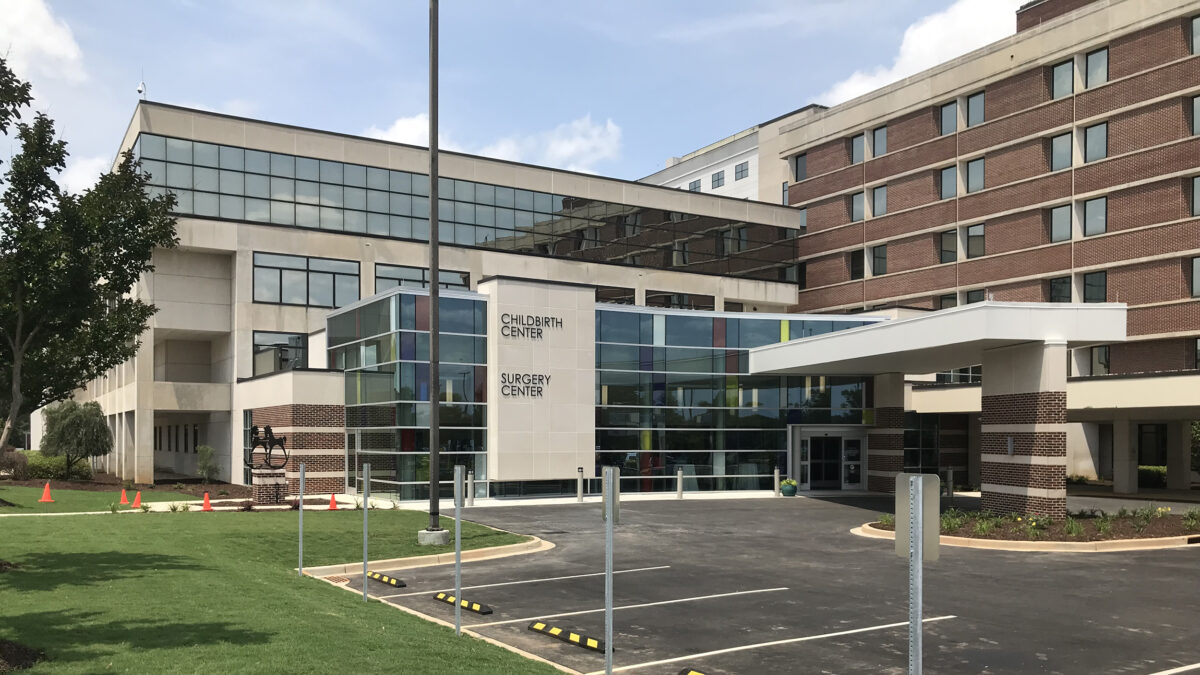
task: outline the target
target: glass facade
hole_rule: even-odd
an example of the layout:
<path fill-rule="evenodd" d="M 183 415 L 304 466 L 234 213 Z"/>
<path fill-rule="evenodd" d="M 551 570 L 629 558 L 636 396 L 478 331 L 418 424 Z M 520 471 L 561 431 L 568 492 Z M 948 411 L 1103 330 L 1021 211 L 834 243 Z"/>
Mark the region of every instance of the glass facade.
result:
<path fill-rule="evenodd" d="M 481 478 L 476 488 L 486 495 L 486 435 L 487 413 L 486 388 L 486 304 L 480 295 L 446 292 L 440 299 L 440 382 L 434 395 L 429 377 L 429 296 L 419 291 L 404 290 L 328 317 L 327 334 L 331 367 L 345 370 L 347 489 L 358 489 L 363 463 L 371 463 L 372 494 L 404 500 L 428 499 L 429 463 L 429 419 L 432 398 L 439 402 L 441 451 L 444 455 L 439 467 L 443 497 L 452 497 L 453 465 L 462 464 Z"/>
<path fill-rule="evenodd" d="M 441 243 L 613 264 L 625 264 L 635 254 L 643 267 L 775 281 L 796 256 L 792 229 L 652 208 L 632 206 L 568 195 L 548 193 L 440 177 L 438 211 Z M 177 214 L 300 228 L 327 230 L 423 242 L 428 241 L 430 208 L 428 175 L 152 135 L 142 133 L 133 147 L 156 195 L 169 191 L 177 196 Z M 716 234 L 734 225 L 746 225 L 750 243 L 745 251 L 720 256 L 715 249 Z M 680 242 L 689 242 L 694 253 L 683 266 L 671 254 Z"/>
<path fill-rule="evenodd" d="M 757 376 L 748 374 L 748 349 L 755 347 L 864 325 L 873 322 L 832 317 L 784 319 L 751 318 L 691 313 L 664 313 L 599 306 L 596 315 L 596 424 L 597 466 L 619 465 L 622 475 L 645 478 L 622 482 L 622 491 L 674 490 L 676 470 L 685 472 L 685 489 L 770 489 L 774 468 L 787 472 L 787 429 L 790 424 L 862 425 L 870 420 L 870 393 L 866 379 L 806 376 Z"/>
<path fill-rule="evenodd" d="M 658 310 L 599 304 L 596 313 L 596 467 L 620 466 L 625 491 L 675 490 L 676 470 L 684 470 L 686 489 L 770 489 L 775 467 L 787 473 L 788 425 L 869 425 L 873 413 L 869 378 L 748 375 L 749 348 L 866 325 L 876 319 L 807 316 L 759 318 L 709 312 Z M 347 473 L 348 489 L 358 489 L 364 462 L 372 465 L 372 493 L 407 500 L 428 499 L 428 428 L 431 397 L 439 400 L 443 459 L 440 468 L 443 496 L 450 496 L 453 464 L 462 464 L 475 471 L 477 495 L 573 493 L 574 481 L 490 485 L 486 478 L 486 432 L 488 420 L 486 348 L 486 297 L 452 290 L 442 296 L 441 382 L 433 396 L 429 373 L 428 295 L 422 290 L 396 289 L 391 294 L 331 315 L 327 321 L 330 366 L 345 370 Z"/>

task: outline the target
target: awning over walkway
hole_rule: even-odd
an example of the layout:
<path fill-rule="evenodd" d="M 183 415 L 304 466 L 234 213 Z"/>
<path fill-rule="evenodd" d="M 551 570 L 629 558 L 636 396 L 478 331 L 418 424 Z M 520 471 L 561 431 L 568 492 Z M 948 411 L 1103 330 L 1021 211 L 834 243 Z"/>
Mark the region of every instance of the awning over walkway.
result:
<path fill-rule="evenodd" d="M 982 363 L 984 350 L 1026 343 L 1064 342 L 1071 348 L 1126 340 L 1126 305 L 1122 303 L 1094 303 L 1082 304 L 981 302 L 911 317 L 762 347 L 749 351 L 749 372 L 755 374 L 868 375 L 886 373 L 922 374 L 940 372 Z"/>

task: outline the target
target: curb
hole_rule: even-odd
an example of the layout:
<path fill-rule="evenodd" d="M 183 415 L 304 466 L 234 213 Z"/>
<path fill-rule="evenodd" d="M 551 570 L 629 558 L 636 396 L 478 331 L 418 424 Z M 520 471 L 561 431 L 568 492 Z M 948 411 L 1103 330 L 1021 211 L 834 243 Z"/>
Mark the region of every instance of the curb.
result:
<path fill-rule="evenodd" d="M 535 553 L 549 550 L 555 547 L 554 543 L 532 536 L 530 541 L 502 546 L 468 550 L 462 552 L 462 562 L 467 562 L 484 560 Z M 454 563 L 455 553 L 451 552 L 412 557 L 388 559 L 368 562 L 368 571 L 398 570 L 433 566 Z M 355 563 L 348 563 L 314 567 L 305 567 L 304 571 L 306 575 L 320 577 L 335 574 L 362 574 L 362 561 Z"/>
<path fill-rule="evenodd" d="M 1082 542 L 1057 542 L 981 539 L 940 535 L 940 545 L 989 550 L 1031 552 L 1087 553 L 1128 551 L 1155 550 L 1186 547 L 1193 536 L 1187 535 L 1170 537 Z M 854 534 L 863 537 L 895 541 L 894 532 L 872 527 L 870 523 L 849 530 Z"/>

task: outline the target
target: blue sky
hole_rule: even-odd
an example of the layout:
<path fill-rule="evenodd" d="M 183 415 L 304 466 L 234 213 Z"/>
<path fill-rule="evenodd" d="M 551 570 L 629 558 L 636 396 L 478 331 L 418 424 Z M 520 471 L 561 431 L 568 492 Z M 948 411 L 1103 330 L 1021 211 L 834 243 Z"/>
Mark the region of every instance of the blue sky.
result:
<path fill-rule="evenodd" d="M 441 14 L 441 133 L 443 147 L 633 179 L 661 169 L 665 160 L 811 102 L 834 103 L 919 71 L 1012 33 L 1017 0 L 765 0 L 717 1 L 443 0 Z M 56 118 L 74 156 L 65 183 L 78 189 L 109 164 L 137 100 L 135 87 L 144 78 L 151 99 L 297 125 L 424 143 L 427 100 L 427 3 L 421 0 L 320 2 L 300 0 L 0 0 L 0 43 L 17 73 L 33 82 L 39 106 Z"/>

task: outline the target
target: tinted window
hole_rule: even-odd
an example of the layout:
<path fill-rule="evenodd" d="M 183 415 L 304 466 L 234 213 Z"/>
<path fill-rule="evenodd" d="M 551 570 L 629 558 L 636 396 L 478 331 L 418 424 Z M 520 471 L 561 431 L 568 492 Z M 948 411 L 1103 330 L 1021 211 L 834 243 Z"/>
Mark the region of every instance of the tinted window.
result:
<path fill-rule="evenodd" d="M 984 224 L 970 226 L 967 230 L 967 258 L 973 258 L 985 255 Z"/>
<path fill-rule="evenodd" d="M 980 158 L 967 163 L 967 192 L 969 193 L 978 191 L 984 189 L 984 158 Z"/>
<path fill-rule="evenodd" d="M 1108 82 L 1108 50 L 1105 48 L 1089 53 L 1086 58 L 1086 69 L 1085 86 L 1089 88 Z"/>
<path fill-rule="evenodd" d="M 1107 157 L 1107 123 L 1101 123 L 1087 128 L 1085 131 L 1085 162 L 1089 162 L 1101 159 Z"/>
<path fill-rule="evenodd" d="M 1089 303 L 1099 303 L 1106 302 L 1107 293 L 1106 278 L 1106 272 L 1096 272 L 1084 274 L 1084 294 L 1083 301 Z"/>
<path fill-rule="evenodd" d="M 873 201 L 872 210 L 873 216 L 880 216 L 887 213 L 887 186 L 880 186 L 873 189 Z"/>
<path fill-rule="evenodd" d="M 1049 228 L 1050 242 L 1056 242 L 1065 241 L 1072 238 L 1071 205 L 1064 205 L 1050 209 L 1049 214 L 1050 223 Z"/>
<path fill-rule="evenodd" d="M 941 106 L 940 111 L 940 132 L 943 136 L 957 131 L 957 102 L 951 102 Z"/>
<path fill-rule="evenodd" d="M 1049 301 L 1059 303 L 1067 303 L 1071 302 L 1071 281 L 1070 277 L 1061 277 L 1049 280 Z"/>
<path fill-rule="evenodd" d="M 851 163 L 854 164 L 862 162 L 864 158 L 864 135 L 859 135 L 852 138 L 851 143 Z"/>
<path fill-rule="evenodd" d="M 1073 61 L 1066 61 L 1053 67 L 1051 87 L 1052 91 L 1052 98 L 1057 99 L 1070 95 L 1073 91 L 1074 66 Z"/>
<path fill-rule="evenodd" d="M 873 156 L 877 157 L 887 153 L 887 126 L 877 128 L 873 132 Z"/>
<path fill-rule="evenodd" d="M 946 199 L 954 197 L 957 192 L 957 174 L 956 167 L 951 166 L 941 170 L 940 175 L 940 195 L 942 199 Z"/>
<path fill-rule="evenodd" d="M 1072 164 L 1072 137 L 1070 133 L 1065 133 L 1051 139 L 1051 152 L 1050 167 L 1051 171 L 1055 171 L 1070 167 Z"/>
<path fill-rule="evenodd" d="M 952 230 L 943 232 L 939 235 L 940 243 L 940 250 L 939 255 L 941 263 L 955 262 L 957 259 L 957 242 L 958 236 L 956 230 Z"/>
<path fill-rule="evenodd" d="M 1107 207 L 1106 198 L 1102 197 L 1086 201 L 1084 205 L 1083 232 L 1084 236 L 1089 236 L 1106 232 L 1107 216 Z"/>
<path fill-rule="evenodd" d="M 985 122 L 985 92 L 980 92 L 967 98 L 967 126 L 973 126 Z"/>
<path fill-rule="evenodd" d="M 863 203 L 865 194 L 860 192 L 852 195 L 851 202 L 851 218 L 853 222 L 861 221 L 864 217 L 864 207 Z"/>

